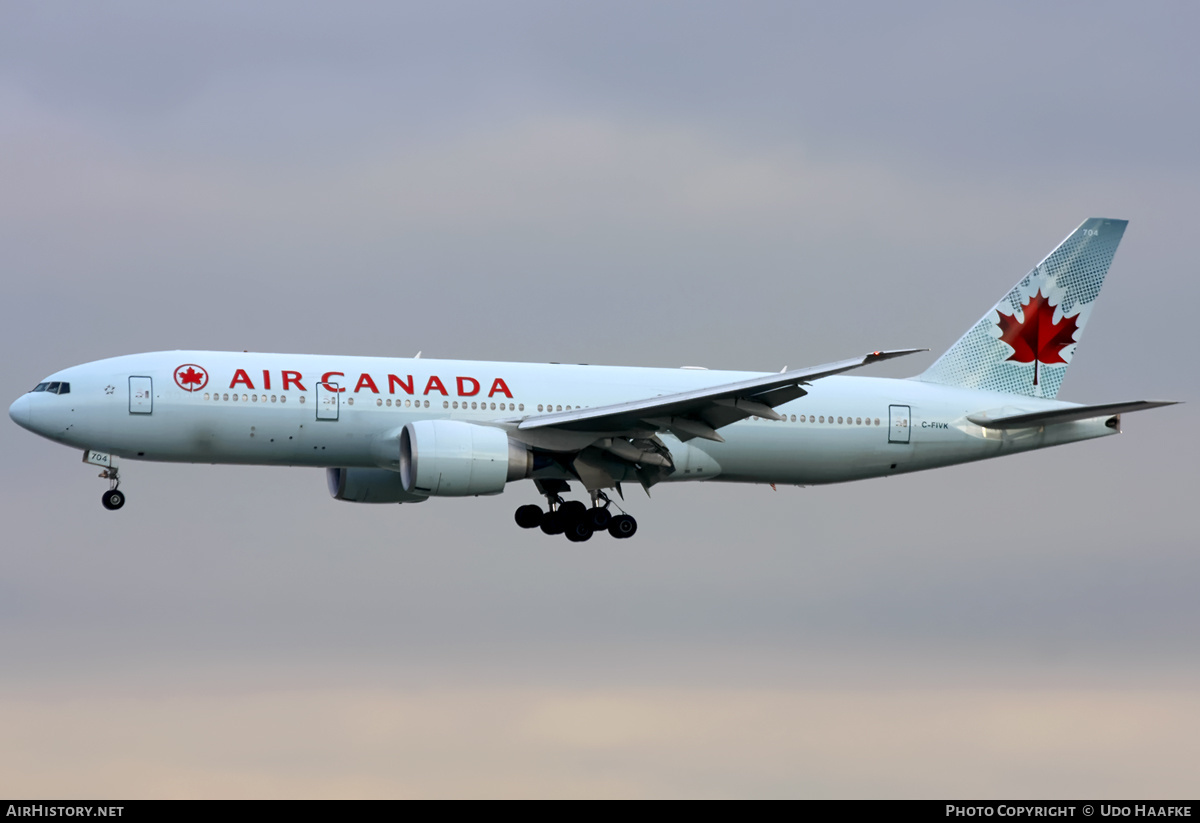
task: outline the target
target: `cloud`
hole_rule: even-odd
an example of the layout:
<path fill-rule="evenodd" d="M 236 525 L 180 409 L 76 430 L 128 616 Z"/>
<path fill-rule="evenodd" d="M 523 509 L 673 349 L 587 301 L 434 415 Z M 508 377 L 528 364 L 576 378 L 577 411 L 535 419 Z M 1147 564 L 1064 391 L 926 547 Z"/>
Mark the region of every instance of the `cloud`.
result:
<path fill-rule="evenodd" d="M 190 690 L 135 699 L 97 694 L 64 700 L 29 698 L 0 700 L 0 720 L 7 731 L 0 752 L 0 790 L 10 795 L 69 797 L 751 797 L 1145 797 L 1186 795 L 1196 787 L 1192 765 L 1200 752 L 1200 699 L 1193 691 L 1139 690 L 840 689 L 826 690 L 651 688 L 448 688 L 414 690 L 279 688 L 207 695 Z"/>
<path fill-rule="evenodd" d="M 231 241 L 253 234 L 266 244 L 284 237 L 311 243 L 320 236 L 346 245 L 389 238 L 453 233 L 466 237 L 499 234 L 566 236 L 597 244 L 601 235 L 635 231 L 665 232 L 673 237 L 711 232 L 727 237 L 746 232 L 778 242 L 794 235 L 929 243 L 933 239 L 983 233 L 996 213 L 1031 226 L 1042 224 L 1057 209 L 1027 201 L 1027 180 L 966 178 L 888 164 L 870 157 L 811 157 L 802 146 L 740 145 L 672 121 L 630 121 L 592 116 L 534 116 L 515 122 L 465 125 L 455 133 L 366 147 L 360 152 L 337 151 L 281 163 L 185 151 L 171 154 L 133 152 L 35 110 L 11 90 L 8 100 L 24 109 L 32 126 L 8 132 L 0 171 L 9 182 L 0 198 L 0 216 L 37 228 L 52 221 L 58 231 L 115 233 L 123 241 L 152 229 L 190 240 Z M 1112 178 L 1079 180 L 1073 198 L 1100 201 Z M 949 215 L 940 209 L 945 202 L 957 204 Z"/>

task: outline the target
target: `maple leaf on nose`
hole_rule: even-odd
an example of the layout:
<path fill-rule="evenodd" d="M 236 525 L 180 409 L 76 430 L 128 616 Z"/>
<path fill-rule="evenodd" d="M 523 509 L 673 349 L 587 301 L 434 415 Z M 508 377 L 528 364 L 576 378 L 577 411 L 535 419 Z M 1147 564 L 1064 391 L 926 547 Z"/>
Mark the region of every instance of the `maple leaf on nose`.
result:
<path fill-rule="evenodd" d="M 1022 306 L 1024 321 L 1016 320 L 1016 313 L 1008 315 L 998 311 L 1001 334 L 999 339 L 1013 348 L 1013 352 L 1006 360 L 1024 363 L 1034 362 L 1035 367 L 1033 384 L 1038 385 L 1038 363 L 1066 363 L 1060 354 L 1064 348 L 1074 342 L 1074 335 L 1078 330 L 1077 315 L 1065 316 L 1057 323 L 1052 322 L 1056 306 L 1050 304 L 1048 297 L 1043 296 L 1040 289 Z"/>
<path fill-rule="evenodd" d="M 195 384 L 199 384 L 203 381 L 200 373 L 196 372 L 193 368 L 189 367 L 186 372 L 179 375 L 179 381 L 182 385 Z"/>

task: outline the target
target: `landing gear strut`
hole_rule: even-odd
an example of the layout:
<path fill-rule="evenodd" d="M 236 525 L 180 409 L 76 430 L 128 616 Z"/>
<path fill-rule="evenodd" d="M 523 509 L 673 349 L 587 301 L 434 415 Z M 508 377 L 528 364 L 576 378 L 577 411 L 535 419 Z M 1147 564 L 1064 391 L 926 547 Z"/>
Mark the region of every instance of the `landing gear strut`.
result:
<path fill-rule="evenodd" d="M 118 510 L 125 504 L 126 498 L 124 493 L 119 490 L 119 472 L 116 465 L 102 471 L 98 476 L 109 480 L 109 489 L 102 495 L 102 504 L 106 510 Z"/>
<path fill-rule="evenodd" d="M 636 520 L 628 514 L 611 515 L 610 506 L 615 505 L 603 491 L 595 490 L 591 492 L 592 504 L 590 508 L 580 501 L 565 501 L 559 493 L 570 490 L 565 482 L 560 485 L 547 483 L 538 487 L 547 499 L 547 510 L 543 511 L 540 507 L 532 504 L 519 507 L 515 513 L 516 524 L 525 529 L 539 528 L 548 535 L 564 534 L 572 542 L 583 542 L 589 540 L 594 533 L 607 530 L 610 535 L 618 539 L 630 538 L 637 530 Z"/>
<path fill-rule="evenodd" d="M 589 524 L 594 531 L 602 531 L 608 528 L 613 518 L 609 508 L 611 501 L 605 493 L 598 490 L 591 491 L 592 507 L 587 513 L 587 519 Z"/>
<path fill-rule="evenodd" d="M 598 490 L 592 492 L 593 507 L 588 512 L 590 523 L 594 531 L 607 530 L 611 536 L 617 539 L 623 539 L 631 537 L 636 533 L 637 523 L 634 517 L 623 512 L 614 516 L 609 510 L 610 506 L 617 505 L 603 492 Z"/>

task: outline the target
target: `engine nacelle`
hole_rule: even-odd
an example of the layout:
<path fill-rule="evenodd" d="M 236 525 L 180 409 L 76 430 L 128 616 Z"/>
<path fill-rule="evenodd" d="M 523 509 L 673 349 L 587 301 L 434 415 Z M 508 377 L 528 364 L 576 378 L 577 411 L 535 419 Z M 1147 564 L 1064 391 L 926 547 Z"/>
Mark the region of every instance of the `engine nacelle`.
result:
<path fill-rule="evenodd" d="M 400 436 L 400 475 L 403 491 L 413 494 L 435 496 L 466 496 L 499 494 L 508 481 L 529 477 L 532 472 L 532 452 L 523 444 L 511 440 L 503 429 L 452 420 L 420 420 L 406 424 Z"/>
<path fill-rule="evenodd" d="M 332 497 L 337 500 L 361 503 L 413 503 L 425 501 L 428 496 L 408 493 L 404 490 L 399 473 L 385 469 L 365 468 L 328 468 L 326 471 L 329 490 Z"/>

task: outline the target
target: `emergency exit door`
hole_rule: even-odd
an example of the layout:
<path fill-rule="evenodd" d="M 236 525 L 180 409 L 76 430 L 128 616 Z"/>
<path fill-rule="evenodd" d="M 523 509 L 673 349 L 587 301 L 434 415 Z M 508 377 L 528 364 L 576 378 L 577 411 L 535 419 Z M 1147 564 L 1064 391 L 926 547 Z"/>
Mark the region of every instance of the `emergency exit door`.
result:
<path fill-rule="evenodd" d="M 889 405 L 889 432 L 888 443 L 906 444 L 910 443 L 910 433 L 911 411 L 908 405 Z"/>
<path fill-rule="evenodd" d="M 338 421 L 340 407 L 339 400 L 339 384 L 319 382 L 316 386 L 316 420 L 323 420 Z"/>
<path fill-rule="evenodd" d="M 151 414 L 153 406 L 153 395 L 152 378 L 147 376 L 129 376 L 129 414 Z"/>

